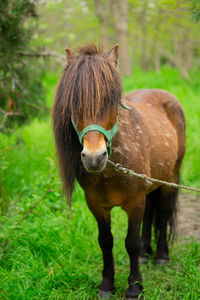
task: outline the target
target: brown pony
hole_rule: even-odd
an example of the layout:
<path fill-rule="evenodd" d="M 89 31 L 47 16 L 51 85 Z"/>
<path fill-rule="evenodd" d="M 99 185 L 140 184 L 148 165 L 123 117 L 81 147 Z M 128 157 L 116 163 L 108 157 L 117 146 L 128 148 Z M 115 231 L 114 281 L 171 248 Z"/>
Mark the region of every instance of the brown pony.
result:
<path fill-rule="evenodd" d="M 87 203 L 97 222 L 99 231 L 99 244 L 102 250 L 104 264 L 101 283 L 99 287 L 99 296 L 104 297 L 114 293 L 114 264 L 112 252 L 113 240 L 110 215 L 111 209 L 115 206 L 119 206 L 126 211 L 128 218 L 128 230 L 125 245 L 130 258 L 130 274 L 128 280 L 129 286 L 126 292 L 127 299 L 136 299 L 142 292 L 141 275 L 139 271 L 139 256 L 146 258 L 152 253 L 151 244 L 151 226 L 154 219 L 157 236 L 157 250 L 156 259 L 158 263 L 168 262 L 167 225 L 170 225 L 170 233 L 174 227 L 177 193 L 174 189 L 156 184 L 150 186 L 141 180 L 118 171 L 107 161 L 110 154 L 110 161 L 118 163 L 139 173 L 144 173 L 148 176 L 177 183 L 179 176 L 179 170 L 185 151 L 185 125 L 184 114 L 180 104 L 177 99 L 166 91 L 155 89 L 151 90 L 145 89 L 134 91 L 125 96 L 121 96 L 122 89 L 119 75 L 116 69 L 118 54 L 118 45 L 114 46 L 108 53 L 104 53 L 93 44 L 79 48 L 77 57 L 68 49 L 66 49 L 68 64 L 65 68 L 58 84 L 53 111 L 53 121 L 58 157 L 64 188 L 70 201 L 76 178 L 84 190 Z M 143 217 L 143 244 L 140 236 L 140 228 Z M 131 110 L 124 109 L 126 104 Z"/>

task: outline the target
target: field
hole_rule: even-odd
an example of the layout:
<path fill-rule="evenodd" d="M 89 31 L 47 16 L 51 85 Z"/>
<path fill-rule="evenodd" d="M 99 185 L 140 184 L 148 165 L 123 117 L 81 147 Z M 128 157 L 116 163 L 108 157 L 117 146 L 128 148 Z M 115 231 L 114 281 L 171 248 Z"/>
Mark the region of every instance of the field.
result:
<path fill-rule="evenodd" d="M 11 136 L 0 134 L 0 182 L 2 194 L 0 200 L 1 217 L 0 224 L 1 233 L 0 238 L 0 299 L 97 299 L 98 287 L 101 277 L 102 262 L 101 253 L 97 240 L 97 228 L 96 223 L 85 202 L 83 192 L 77 183 L 73 197 L 71 212 L 67 207 L 61 191 L 61 185 L 57 169 L 50 116 L 44 120 L 35 120 L 21 128 L 16 128 Z M 160 88 L 168 90 L 180 99 L 185 111 L 187 130 L 187 149 L 181 172 L 181 183 L 186 185 L 200 187 L 200 157 L 199 153 L 200 145 L 199 133 L 200 127 L 200 86 L 197 74 L 191 74 L 192 81 L 189 83 L 180 77 L 177 70 L 164 66 L 159 74 L 151 73 L 143 73 L 136 68 L 132 76 L 123 79 L 124 92 L 139 88 Z M 170 262 L 168 266 L 155 266 L 153 259 L 146 265 L 141 266 L 144 284 L 145 300 L 164 300 L 173 299 L 195 300 L 200 299 L 200 243 L 191 236 L 185 236 L 176 240 L 174 245 L 170 245 Z M 112 230 L 114 237 L 114 248 L 117 292 L 113 299 L 123 299 L 126 288 L 129 269 L 129 263 L 124 244 L 127 224 L 125 213 L 116 207 L 112 213 Z M 48 106 L 51 107 L 58 75 L 48 74 L 45 79 L 46 94 Z M 190 193 L 185 193 L 187 202 L 190 198 Z"/>

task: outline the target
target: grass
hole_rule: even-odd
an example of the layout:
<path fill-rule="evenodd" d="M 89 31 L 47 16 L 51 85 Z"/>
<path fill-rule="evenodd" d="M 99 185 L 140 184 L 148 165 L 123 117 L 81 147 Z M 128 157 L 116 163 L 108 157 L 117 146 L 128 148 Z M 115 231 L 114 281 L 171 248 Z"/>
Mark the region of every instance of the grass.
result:
<path fill-rule="evenodd" d="M 45 121 L 35 120 L 30 124 L 18 129 L 10 136 L 0 135 L 1 150 L 0 167 L 1 188 L 2 194 L 0 200 L 1 214 L 0 229 L 1 227 L 0 244 L 7 241 L 0 264 L 0 299 L 96 299 L 101 276 L 102 262 L 101 253 L 97 240 L 97 228 L 96 223 L 86 204 L 82 189 L 77 185 L 73 197 L 71 214 L 66 208 L 66 204 L 61 192 L 61 186 L 56 165 L 55 154 L 51 129 L 51 122 L 49 118 Z M 196 300 L 200 298 L 200 244 L 191 238 L 179 240 L 171 248 L 169 265 L 164 267 L 156 267 L 153 260 L 141 267 L 145 293 L 145 299 L 161 300 L 174 299 Z M 183 105 L 185 111 L 187 123 L 187 151 L 181 173 L 183 184 L 200 186 L 200 178 L 199 174 L 200 166 L 198 130 L 200 126 L 200 87 L 195 82 L 189 83 L 180 78 L 177 70 L 164 67 L 160 74 L 144 73 L 137 69 L 132 77 L 123 79 L 124 90 L 128 92 L 133 89 L 145 87 L 150 88 L 156 87 L 168 90 L 177 96 Z M 121 209 L 115 208 L 112 212 L 112 230 L 114 237 L 114 253 L 116 261 L 116 282 L 117 292 L 113 299 L 123 299 L 127 283 L 129 268 L 128 256 L 125 249 L 124 242 L 127 224 L 126 215 Z M 51 106 L 57 75 L 47 74 L 45 81 L 47 92 L 47 103 Z M 37 201 L 41 201 L 27 217 L 22 219 Z M 51 191 L 41 200 L 48 188 L 48 184 L 52 180 Z M 2 185 L 5 190 L 3 194 Z"/>

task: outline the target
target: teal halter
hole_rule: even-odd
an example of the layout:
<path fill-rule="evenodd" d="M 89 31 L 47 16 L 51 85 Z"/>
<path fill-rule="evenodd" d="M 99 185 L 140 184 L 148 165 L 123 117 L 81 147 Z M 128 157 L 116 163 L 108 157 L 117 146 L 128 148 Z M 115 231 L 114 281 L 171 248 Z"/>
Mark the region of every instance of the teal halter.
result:
<path fill-rule="evenodd" d="M 80 134 L 78 130 L 78 129 L 72 117 L 71 118 L 72 123 L 75 130 L 78 136 L 80 143 L 83 144 L 83 138 L 85 134 L 91 131 L 97 131 L 103 134 L 106 139 L 108 143 L 108 148 L 107 146 L 108 152 L 109 157 L 111 154 L 112 139 L 116 133 L 118 128 L 118 122 L 119 124 L 118 118 L 119 120 L 119 112 L 118 110 L 117 120 L 115 124 L 114 125 L 111 130 L 105 130 L 102 126 L 95 124 L 89 125 L 84 128 L 81 132 Z"/>
<path fill-rule="evenodd" d="M 83 146 L 83 138 L 85 134 L 91 131 L 96 131 L 102 133 L 106 139 L 108 143 L 108 148 L 107 146 L 108 152 L 109 157 L 111 154 L 112 139 L 116 133 L 118 128 L 119 118 L 119 105 L 117 109 L 118 111 L 117 116 L 117 120 L 111 130 L 105 130 L 102 126 L 95 124 L 89 125 L 84 128 L 80 134 L 78 130 L 78 129 L 73 119 L 73 117 L 71 117 L 71 121 L 76 132 L 78 136 L 80 142 Z M 126 110 L 131 110 L 131 108 L 127 106 L 126 106 L 121 100 L 119 104 Z"/>

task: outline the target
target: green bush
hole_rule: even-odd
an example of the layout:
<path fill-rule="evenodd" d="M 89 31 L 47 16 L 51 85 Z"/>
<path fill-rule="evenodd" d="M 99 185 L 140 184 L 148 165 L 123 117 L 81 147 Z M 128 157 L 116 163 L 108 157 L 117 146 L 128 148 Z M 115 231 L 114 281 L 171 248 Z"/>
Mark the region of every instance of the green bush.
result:
<path fill-rule="evenodd" d="M 21 123 L 39 113 L 44 112 L 45 102 L 45 98 L 42 83 L 44 72 L 43 60 L 35 57 L 29 56 L 32 51 L 30 44 L 33 33 L 34 23 L 36 19 L 36 1 L 26 0 L 21 0 L 17 1 L 13 0 L 0 0 L 1 13 L 0 14 L 0 132 L 12 125 L 14 120 L 16 120 Z"/>

